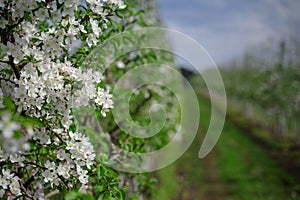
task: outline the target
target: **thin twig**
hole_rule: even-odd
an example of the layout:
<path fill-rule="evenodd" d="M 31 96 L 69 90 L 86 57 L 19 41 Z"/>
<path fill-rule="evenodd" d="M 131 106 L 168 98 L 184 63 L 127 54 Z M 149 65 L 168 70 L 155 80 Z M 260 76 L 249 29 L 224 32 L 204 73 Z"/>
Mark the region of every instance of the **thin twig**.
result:
<path fill-rule="evenodd" d="M 33 200 L 36 200 L 36 198 L 27 192 L 26 188 L 23 186 L 23 185 L 19 180 L 19 184 L 21 189 L 25 196 Z"/>
<path fill-rule="evenodd" d="M 51 199 L 49 198 L 60 193 L 59 190 L 56 189 L 56 190 L 49 192 L 46 196 L 45 194 L 45 199 Z"/>
<path fill-rule="evenodd" d="M 11 83 L 17 86 L 18 86 L 18 84 L 11 80 L 6 78 L 0 77 L 0 80 L 3 80 Z"/>
<path fill-rule="evenodd" d="M 41 168 L 41 169 L 46 170 L 46 168 L 36 163 L 28 161 L 25 161 L 24 164 L 34 165 L 35 166 Z"/>

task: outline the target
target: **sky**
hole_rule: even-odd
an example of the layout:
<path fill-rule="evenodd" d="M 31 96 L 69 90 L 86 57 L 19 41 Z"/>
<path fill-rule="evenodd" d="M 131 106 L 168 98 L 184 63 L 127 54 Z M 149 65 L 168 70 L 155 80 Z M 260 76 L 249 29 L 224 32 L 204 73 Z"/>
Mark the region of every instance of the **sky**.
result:
<path fill-rule="evenodd" d="M 300 0 L 208 0 L 156 0 L 159 15 L 163 22 L 165 27 L 171 28 L 186 34 L 196 40 L 199 44 L 203 46 L 215 63 L 219 65 L 226 62 L 231 59 L 243 54 L 247 48 L 254 45 L 258 45 L 268 39 L 279 39 L 291 37 L 300 37 Z M 178 48 L 183 48 L 192 55 L 194 52 L 187 45 L 181 44 Z M 203 67 L 207 67 L 208 63 L 204 63 Z M 198 55 L 193 55 L 195 57 Z"/>

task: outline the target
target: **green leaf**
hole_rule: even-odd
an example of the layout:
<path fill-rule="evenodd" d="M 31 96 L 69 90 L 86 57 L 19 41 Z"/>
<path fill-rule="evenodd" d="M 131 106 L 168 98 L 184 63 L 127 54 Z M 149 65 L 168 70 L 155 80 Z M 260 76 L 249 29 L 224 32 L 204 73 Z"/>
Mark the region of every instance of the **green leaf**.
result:
<path fill-rule="evenodd" d="M 94 199 L 90 194 L 86 194 L 75 191 L 73 191 L 68 193 L 67 193 L 65 197 L 65 200 L 94 200 Z"/>
<path fill-rule="evenodd" d="M 121 190 L 119 190 L 121 200 L 125 200 L 126 197 L 125 192 L 122 188 Z"/>
<path fill-rule="evenodd" d="M 125 17 L 124 15 L 121 11 L 117 11 L 115 12 L 116 16 L 117 16 L 122 19 L 126 18 Z"/>
<path fill-rule="evenodd" d="M 43 127 L 44 125 L 39 119 L 31 117 L 28 117 L 18 116 L 16 120 L 20 123 L 25 126 L 28 125 L 34 125 L 39 127 Z"/>
<path fill-rule="evenodd" d="M 3 99 L 3 103 L 7 109 L 8 110 L 12 112 L 14 112 L 16 109 L 16 107 L 13 102 L 11 98 L 7 96 L 4 96 Z"/>
<path fill-rule="evenodd" d="M 122 25 L 118 22 L 112 19 L 110 19 L 111 23 L 115 25 L 118 29 L 119 30 L 123 30 L 123 29 Z"/>
<path fill-rule="evenodd" d="M 24 18 L 27 22 L 28 21 L 32 23 L 32 19 L 30 14 L 32 13 L 26 12 L 24 14 Z"/>
<path fill-rule="evenodd" d="M 102 166 L 98 166 L 97 168 L 97 172 L 98 180 L 99 182 L 101 180 L 102 176 L 103 167 Z"/>

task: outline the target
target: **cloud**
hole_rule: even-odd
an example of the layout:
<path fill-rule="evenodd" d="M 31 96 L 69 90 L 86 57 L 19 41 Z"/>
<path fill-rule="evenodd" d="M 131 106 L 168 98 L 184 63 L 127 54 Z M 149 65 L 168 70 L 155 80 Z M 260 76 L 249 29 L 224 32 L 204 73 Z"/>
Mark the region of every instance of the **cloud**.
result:
<path fill-rule="evenodd" d="M 260 43 L 269 38 L 284 38 L 293 35 L 300 35 L 300 16 L 297 11 L 300 7 L 300 1 L 296 0 L 285 1 L 283 0 L 259 0 L 247 1 L 225 0 L 201 0 L 203 1 L 193 0 L 189 1 L 175 0 L 170 1 L 166 0 L 157 0 L 162 3 L 160 11 L 167 26 L 180 31 L 189 35 L 195 39 L 205 47 L 218 64 L 234 56 L 242 53 L 248 46 L 252 46 Z M 189 47 L 185 47 L 188 52 Z"/>

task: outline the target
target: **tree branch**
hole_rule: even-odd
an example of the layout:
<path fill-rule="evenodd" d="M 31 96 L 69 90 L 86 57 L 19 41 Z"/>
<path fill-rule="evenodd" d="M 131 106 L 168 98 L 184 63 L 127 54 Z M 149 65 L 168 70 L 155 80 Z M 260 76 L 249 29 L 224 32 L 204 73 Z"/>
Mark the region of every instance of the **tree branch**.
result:
<path fill-rule="evenodd" d="M 0 80 L 3 80 L 11 83 L 17 86 L 18 86 L 18 84 L 11 80 L 6 78 L 0 77 Z"/>

